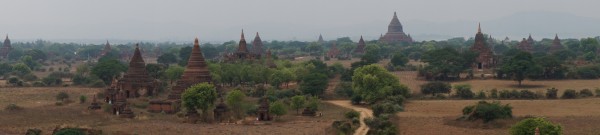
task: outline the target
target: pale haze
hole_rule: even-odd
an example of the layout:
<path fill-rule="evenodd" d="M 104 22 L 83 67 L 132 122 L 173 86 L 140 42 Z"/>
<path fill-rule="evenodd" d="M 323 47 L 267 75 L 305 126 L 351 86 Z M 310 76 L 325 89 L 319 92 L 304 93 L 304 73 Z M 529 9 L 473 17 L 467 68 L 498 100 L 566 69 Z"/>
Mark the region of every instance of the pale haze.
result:
<path fill-rule="evenodd" d="M 556 33 L 563 38 L 573 38 L 592 37 L 600 35 L 600 17 L 599 10 L 600 1 L 596 0 L 423 0 L 416 1 L 386 0 L 363 0 L 242 0 L 237 1 L 221 0 L 217 1 L 167 0 L 12 0 L 3 2 L 0 8 L 3 18 L 0 22 L 0 34 L 7 34 L 17 41 L 41 39 L 64 42 L 101 42 L 105 40 L 138 41 L 167 41 L 178 42 L 191 41 L 195 36 L 204 42 L 220 42 L 238 39 L 242 28 L 248 37 L 254 37 L 255 33 L 259 32 L 263 40 L 291 40 L 314 41 L 321 33 L 326 40 L 347 36 L 355 40 L 362 35 L 368 40 L 377 39 L 381 33 L 385 33 L 394 12 L 397 12 L 399 18 L 404 27 L 404 32 L 411 34 L 416 40 L 437 40 L 455 37 L 474 37 L 478 21 L 482 23 L 483 32 L 498 38 L 510 37 L 512 39 L 526 37 L 530 32 L 535 39 L 550 38 Z"/>

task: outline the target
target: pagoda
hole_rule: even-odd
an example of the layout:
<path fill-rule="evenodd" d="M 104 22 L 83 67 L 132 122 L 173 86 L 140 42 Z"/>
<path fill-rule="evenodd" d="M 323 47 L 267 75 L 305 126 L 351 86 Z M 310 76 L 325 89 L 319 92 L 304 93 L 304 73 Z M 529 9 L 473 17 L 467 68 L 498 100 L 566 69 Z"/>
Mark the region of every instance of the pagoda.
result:
<path fill-rule="evenodd" d="M 230 54 L 226 54 L 225 59 L 225 61 L 229 61 L 229 62 L 241 60 L 240 61 L 248 60 L 252 60 L 256 58 L 256 55 L 255 55 L 251 52 L 248 50 L 246 41 L 244 35 L 243 31 L 242 29 L 241 37 L 239 42 L 238 47 L 236 51 Z"/>
<path fill-rule="evenodd" d="M 156 95 L 158 90 L 159 84 L 155 79 L 150 76 L 146 70 L 146 66 L 139 48 L 137 43 L 136 46 L 133 57 L 131 59 L 128 70 L 122 78 L 117 81 L 115 78 L 116 84 L 114 82 L 107 90 L 106 88 L 105 94 L 108 100 L 110 100 L 115 97 L 117 93 L 123 92 L 125 98 L 134 98 L 143 96 L 146 97 Z"/>
<path fill-rule="evenodd" d="M 108 54 L 112 50 L 108 40 L 107 40 L 105 45 L 102 51 L 99 55 L 98 58 L 100 58 Z"/>
<path fill-rule="evenodd" d="M 163 111 L 167 113 L 174 113 L 179 111 L 179 107 L 181 103 L 181 95 L 185 90 L 193 85 L 204 82 L 211 83 L 212 79 L 209 71 L 207 63 L 206 63 L 201 50 L 198 39 L 196 38 L 185 70 L 181 77 L 172 88 L 171 92 L 168 96 L 168 100 L 158 100 L 150 101 L 150 106 L 148 109 L 149 112 L 161 112 Z"/>
<path fill-rule="evenodd" d="M 403 30 L 403 27 L 398 18 L 396 14 L 396 12 L 394 12 L 394 14 L 393 18 L 390 23 L 388 27 L 388 32 L 380 38 L 380 41 L 386 43 L 395 43 L 404 42 L 411 43 L 413 42 L 412 38 L 405 34 Z"/>
<path fill-rule="evenodd" d="M 521 42 L 517 45 L 517 49 L 519 49 L 519 50 L 531 53 L 532 51 L 532 46 L 529 42 L 529 41 L 524 38 L 523 38 Z"/>
<path fill-rule="evenodd" d="M 270 68 L 275 68 L 277 67 L 276 64 L 275 65 L 272 59 L 272 54 L 269 48 L 266 53 L 266 54 L 265 58 L 266 56 L 265 64 Z"/>
<path fill-rule="evenodd" d="M 317 43 L 322 44 L 325 42 L 321 34 L 320 34 L 318 38 L 318 39 Z"/>
<path fill-rule="evenodd" d="M 493 53 L 487 44 L 484 37 L 483 33 L 481 32 L 481 28 L 479 24 L 478 31 L 475 37 L 475 41 L 473 45 L 474 46 L 471 46 L 470 50 L 478 53 L 479 54 L 476 59 L 474 66 L 473 64 L 474 69 L 481 70 L 493 68 L 494 64 L 494 58 Z"/>
<path fill-rule="evenodd" d="M 326 57 L 333 58 L 338 56 L 340 52 L 337 48 L 336 45 L 336 44 L 337 43 L 333 42 L 331 47 L 327 53 Z"/>
<path fill-rule="evenodd" d="M 0 59 L 3 58 L 8 58 L 8 55 L 12 49 L 11 42 L 7 35 L 4 42 L 2 47 L 0 49 Z"/>
<path fill-rule="evenodd" d="M 258 32 L 257 32 L 255 37 L 252 43 L 253 46 L 252 51 L 253 49 L 252 53 L 255 57 L 260 58 L 264 53 L 262 40 L 261 39 Z"/>
<path fill-rule="evenodd" d="M 556 34 L 552 44 L 550 47 L 549 51 L 550 53 L 554 53 L 560 51 L 564 49 L 564 47 L 561 43 L 560 39 L 558 38 L 557 34 Z"/>
<path fill-rule="evenodd" d="M 529 36 L 527 39 L 527 43 L 530 45 L 534 45 L 534 40 L 531 35 L 530 33 Z"/>
<path fill-rule="evenodd" d="M 363 39 L 362 34 L 355 50 L 354 49 L 354 53 L 359 54 L 363 54 L 365 53 L 365 49 L 366 45 Z"/>

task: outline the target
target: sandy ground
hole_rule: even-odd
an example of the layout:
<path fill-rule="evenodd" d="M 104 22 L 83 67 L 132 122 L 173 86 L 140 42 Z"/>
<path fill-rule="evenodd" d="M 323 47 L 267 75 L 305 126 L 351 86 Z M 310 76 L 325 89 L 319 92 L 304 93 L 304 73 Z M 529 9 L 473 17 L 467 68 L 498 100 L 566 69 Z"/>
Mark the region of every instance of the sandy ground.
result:
<path fill-rule="evenodd" d="M 441 134 L 462 135 L 472 135 L 488 134 L 492 135 L 501 134 L 508 134 L 508 128 L 491 129 L 471 128 L 460 127 L 446 124 L 450 121 L 453 121 L 461 115 L 461 111 L 463 107 L 474 104 L 478 100 L 413 100 L 405 103 L 405 111 L 397 114 L 399 118 L 399 130 L 401 134 L 411 135 L 415 134 L 424 135 L 437 135 Z M 600 119 L 600 98 L 590 98 L 586 99 L 564 100 L 503 100 L 500 102 L 504 104 L 509 103 L 513 108 L 513 113 L 514 117 L 533 116 L 545 117 L 551 121 L 560 124 L 564 129 L 564 133 L 568 135 L 573 134 L 583 135 L 588 134 L 600 134 Z M 515 123 L 507 123 L 511 125 Z"/>
<path fill-rule="evenodd" d="M 350 103 L 350 101 L 346 100 L 332 100 L 328 101 L 325 101 L 343 107 L 352 109 L 361 113 L 360 118 L 360 127 L 356 129 L 354 135 L 365 135 L 368 133 L 369 127 L 364 123 L 364 119 L 368 117 L 373 117 L 373 114 L 371 110 L 370 109 L 358 106 L 355 106 Z"/>

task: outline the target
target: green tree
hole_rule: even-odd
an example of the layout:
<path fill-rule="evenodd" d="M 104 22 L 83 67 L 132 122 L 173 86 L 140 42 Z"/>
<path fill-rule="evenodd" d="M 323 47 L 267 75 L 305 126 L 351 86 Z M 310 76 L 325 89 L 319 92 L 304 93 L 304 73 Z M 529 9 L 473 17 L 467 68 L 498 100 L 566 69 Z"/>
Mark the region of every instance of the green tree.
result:
<path fill-rule="evenodd" d="M 47 58 L 46 53 L 45 53 L 42 51 L 38 49 L 33 49 L 31 50 L 27 50 L 25 53 L 25 55 L 27 55 L 31 56 L 33 60 L 46 60 Z"/>
<path fill-rule="evenodd" d="M 11 50 L 8 55 L 8 59 L 11 60 L 19 60 L 24 54 L 23 50 L 17 49 L 13 49 L 15 50 Z"/>
<path fill-rule="evenodd" d="M 388 96 L 393 95 L 401 95 L 405 97 L 408 96 L 408 89 L 399 84 L 399 79 L 393 74 L 392 74 L 379 65 L 374 64 L 366 66 L 355 69 L 352 78 L 352 89 L 354 90 L 354 94 L 361 97 L 362 100 L 370 104 L 374 103 L 383 99 Z M 397 91 L 405 91 L 403 92 L 395 92 Z"/>
<path fill-rule="evenodd" d="M 547 120 L 546 119 L 537 117 L 539 118 L 529 118 L 521 121 L 514 125 L 510 128 L 510 134 L 513 135 L 530 135 L 535 134 L 536 130 L 537 127 L 540 135 L 561 135 L 563 134 L 561 125 L 555 124 L 554 124 Z"/>
<path fill-rule="evenodd" d="M 93 67 L 91 71 L 93 75 L 97 76 L 105 82 L 105 84 L 109 84 L 113 78 L 120 74 L 122 72 L 126 71 L 127 67 L 122 63 L 115 59 L 107 59 L 99 61 L 97 65 Z"/>
<path fill-rule="evenodd" d="M 271 85 L 277 88 L 278 88 L 283 84 L 285 83 L 286 84 L 294 79 L 294 75 L 289 69 L 285 68 L 286 69 L 282 69 L 274 71 L 272 75 L 271 76 Z"/>
<path fill-rule="evenodd" d="M 244 100 L 246 96 L 243 92 L 238 89 L 237 89 L 228 93 L 226 99 L 227 100 L 227 104 L 231 107 L 237 118 L 242 118 L 242 116 L 244 113 L 244 111 L 242 109 L 244 101 Z"/>
<path fill-rule="evenodd" d="M 432 96 L 435 96 L 435 94 L 440 93 L 450 93 L 451 89 L 451 85 L 449 83 L 439 82 L 431 82 L 429 83 L 428 83 L 421 85 L 421 92 L 424 94 L 432 94 Z"/>
<path fill-rule="evenodd" d="M 178 80 L 183 74 L 185 69 L 183 67 L 175 65 L 173 65 L 169 67 L 165 72 L 166 77 L 169 79 L 171 84 L 176 80 Z"/>
<path fill-rule="evenodd" d="M 163 54 L 158 57 L 157 62 L 161 64 L 167 65 L 168 67 L 168 65 L 173 63 L 177 63 L 177 58 L 174 54 L 170 53 L 165 53 L 167 54 Z"/>
<path fill-rule="evenodd" d="M 204 83 L 200 83 L 192 86 L 184 91 L 182 95 L 182 103 L 185 108 L 189 111 L 194 112 L 198 109 L 202 110 L 202 115 L 203 115 L 205 119 L 209 108 L 213 106 L 217 98 L 217 93 L 215 88 L 212 84 Z"/>
<path fill-rule="evenodd" d="M 328 80 L 327 76 L 321 73 L 314 73 L 314 72 L 309 74 L 303 78 L 299 88 L 304 94 L 309 94 L 315 96 L 321 95 L 327 87 L 328 85 Z"/>
<path fill-rule="evenodd" d="M 408 64 L 409 59 L 401 53 L 397 53 L 395 54 L 394 54 L 390 62 L 395 66 L 404 66 L 407 62 Z"/>
<path fill-rule="evenodd" d="M 69 98 L 69 95 L 65 92 L 60 92 L 56 95 L 56 99 L 61 101 L 65 101 L 64 100 Z"/>
<path fill-rule="evenodd" d="M 460 85 L 455 85 L 454 88 L 456 91 L 456 95 L 461 98 L 464 99 L 470 99 L 474 97 L 475 95 L 471 90 L 471 85 L 467 84 L 458 84 Z"/>
<path fill-rule="evenodd" d="M 522 84 L 522 82 L 535 67 L 536 66 L 534 62 L 533 61 L 531 54 L 530 54 L 526 52 L 520 52 L 515 55 L 515 56 L 511 58 L 503 65 L 502 70 L 503 72 L 507 73 L 512 76 L 512 78 L 518 82 L 520 87 Z"/>
<path fill-rule="evenodd" d="M 459 52 L 452 48 L 446 47 L 446 48 L 427 51 L 421 59 L 422 61 L 427 63 L 424 69 L 430 73 L 438 80 L 444 80 L 448 79 L 448 76 L 456 76 L 466 69 L 469 68 L 472 61 L 465 59 L 468 55 L 470 59 L 472 56 L 471 54 L 467 55 L 460 54 Z"/>
<path fill-rule="evenodd" d="M 13 64 L 12 69 L 13 71 L 20 75 L 23 75 L 31 73 L 31 69 L 26 65 L 22 63 L 18 63 L 14 65 Z"/>
<path fill-rule="evenodd" d="M 180 66 L 186 66 L 189 58 L 191 54 L 192 48 L 191 46 L 188 46 L 181 48 L 179 52 L 179 57 L 181 61 L 179 63 Z"/>
<path fill-rule="evenodd" d="M 361 61 L 365 63 L 364 65 L 373 64 L 378 62 L 382 59 L 379 53 L 380 53 L 380 48 L 376 45 L 367 45 L 365 49 L 366 50 L 365 54 L 361 57 Z"/>
<path fill-rule="evenodd" d="M 26 55 L 21 58 L 21 62 L 25 64 L 31 69 L 35 69 L 40 66 L 40 64 L 33 60 L 31 56 L 27 55 Z"/>
<path fill-rule="evenodd" d="M 6 63 L 0 63 L 0 76 L 3 76 L 8 73 L 12 71 L 13 69 L 13 68 L 10 64 Z"/>
<path fill-rule="evenodd" d="M 280 101 L 277 101 L 275 102 L 270 105 L 269 112 L 273 114 L 277 115 L 277 117 L 279 117 L 286 114 L 287 113 L 287 109 L 285 107 L 284 103 Z"/>
<path fill-rule="evenodd" d="M 306 100 L 307 99 L 303 96 L 301 95 L 297 95 L 291 98 L 292 102 L 291 101 L 291 106 L 294 110 L 295 108 L 298 115 L 299 113 L 299 109 L 302 109 L 304 107 Z"/>

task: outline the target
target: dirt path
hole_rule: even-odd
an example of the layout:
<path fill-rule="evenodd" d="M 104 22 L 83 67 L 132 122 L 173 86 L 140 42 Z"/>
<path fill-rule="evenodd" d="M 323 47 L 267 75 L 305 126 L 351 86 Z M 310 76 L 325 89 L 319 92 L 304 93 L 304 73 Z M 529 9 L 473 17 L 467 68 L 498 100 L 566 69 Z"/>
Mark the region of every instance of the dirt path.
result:
<path fill-rule="evenodd" d="M 371 110 L 367 108 L 356 106 L 352 105 L 349 100 L 331 100 L 329 101 L 325 101 L 342 107 L 343 107 L 352 109 L 361 113 L 360 118 L 360 127 L 355 131 L 354 135 L 366 135 L 369 129 L 369 127 L 364 123 L 364 119 L 367 117 L 373 117 L 373 114 Z"/>

